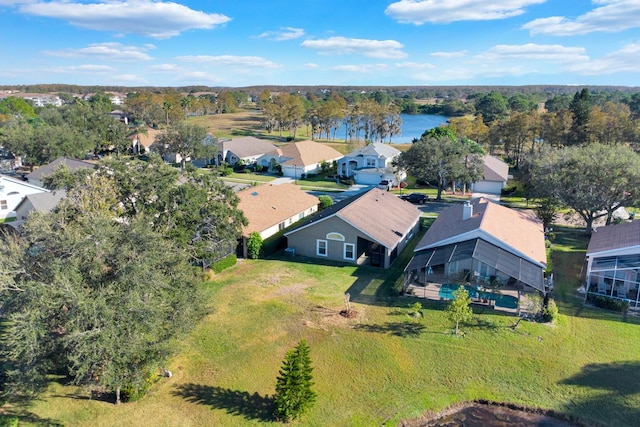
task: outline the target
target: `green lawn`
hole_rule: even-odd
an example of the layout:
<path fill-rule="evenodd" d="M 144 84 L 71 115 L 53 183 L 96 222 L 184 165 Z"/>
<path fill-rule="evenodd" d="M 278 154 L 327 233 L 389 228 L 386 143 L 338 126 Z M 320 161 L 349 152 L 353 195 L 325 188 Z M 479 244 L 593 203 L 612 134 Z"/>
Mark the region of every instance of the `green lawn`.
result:
<path fill-rule="evenodd" d="M 210 313 L 180 345 L 178 354 L 168 364 L 174 375 L 160 380 L 143 400 L 118 406 L 88 398 L 87 392 L 54 382 L 45 396 L 28 408 L 27 420 L 75 425 L 198 426 L 206 425 L 237 426 L 271 424 L 270 407 L 277 374 L 285 353 L 304 337 L 311 349 L 317 403 L 301 420 L 293 422 L 293 426 L 352 426 L 397 425 L 400 419 L 420 416 L 425 410 L 436 410 L 462 400 L 487 399 L 552 409 L 587 421 L 613 426 L 628 426 L 640 420 L 640 322 L 635 318 L 584 307 L 574 292 L 587 240 L 580 230 L 557 228 L 553 254 L 557 298 L 561 314 L 556 326 L 524 322 L 513 328 L 516 318 L 486 310 L 464 326 L 464 339 L 451 335 L 452 324 L 444 318 L 442 302 L 425 302 L 424 316 L 416 320 L 406 315 L 407 306 L 416 299 L 396 296 L 392 292 L 411 253 L 403 253 L 389 272 L 369 267 L 333 266 L 280 259 L 242 261 L 207 284 Z M 339 316 L 345 292 L 349 292 L 358 317 L 349 320 Z"/>

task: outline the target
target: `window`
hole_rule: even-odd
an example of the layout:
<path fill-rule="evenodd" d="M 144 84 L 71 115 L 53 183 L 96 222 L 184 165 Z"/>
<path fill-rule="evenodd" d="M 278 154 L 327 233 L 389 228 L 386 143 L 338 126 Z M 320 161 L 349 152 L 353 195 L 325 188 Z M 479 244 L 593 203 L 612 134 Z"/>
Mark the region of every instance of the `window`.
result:
<path fill-rule="evenodd" d="M 320 256 L 326 256 L 328 255 L 327 250 L 327 241 L 325 240 L 319 240 L 318 238 L 317 243 L 317 255 Z"/>
<path fill-rule="evenodd" d="M 345 239 L 344 235 L 341 234 L 336 232 L 335 232 L 331 232 L 326 235 L 326 239 L 328 240 L 343 241 L 344 243 Z"/>
<path fill-rule="evenodd" d="M 372 158 L 367 158 L 366 161 L 366 166 L 369 167 L 375 167 L 377 166 L 376 161 L 378 159 Z"/>
<path fill-rule="evenodd" d="M 8 209 L 7 200 L 0 200 L 0 210 L 4 210 Z"/>
<path fill-rule="evenodd" d="M 448 268 L 450 274 L 458 271 L 458 261 L 452 261 L 454 262 L 450 262 Z"/>
<path fill-rule="evenodd" d="M 349 260 L 354 260 L 355 258 L 355 245 L 350 243 L 345 243 L 344 246 L 344 259 Z"/>
<path fill-rule="evenodd" d="M 484 277 L 489 276 L 489 266 L 486 264 L 482 262 L 478 262 L 478 270 L 479 276 Z"/>
<path fill-rule="evenodd" d="M 300 220 L 304 218 L 305 217 L 305 213 L 303 212 L 304 213 L 300 213 L 298 216 L 298 220 Z"/>
<path fill-rule="evenodd" d="M 278 224 L 278 227 L 280 231 L 284 230 L 285 228 L 285 224 L 286 223 L 282 222 Z"/>

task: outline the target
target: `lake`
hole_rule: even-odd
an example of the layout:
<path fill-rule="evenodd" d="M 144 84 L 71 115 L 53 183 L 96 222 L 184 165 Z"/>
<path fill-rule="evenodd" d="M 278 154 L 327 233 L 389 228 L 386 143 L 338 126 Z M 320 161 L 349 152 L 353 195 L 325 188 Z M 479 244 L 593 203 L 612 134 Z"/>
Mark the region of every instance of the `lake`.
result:
<path fill-rule="evenodd" d="M 402 134 L 397 136 L 393 136 L 392 143 L 411 143 L 414 138 L 419 139 L 422 134 L 427 130 L 446 123 L 449 117 L 439 115 L 419 114 L 417 115 L 401 114 L 402 124 Z"/>

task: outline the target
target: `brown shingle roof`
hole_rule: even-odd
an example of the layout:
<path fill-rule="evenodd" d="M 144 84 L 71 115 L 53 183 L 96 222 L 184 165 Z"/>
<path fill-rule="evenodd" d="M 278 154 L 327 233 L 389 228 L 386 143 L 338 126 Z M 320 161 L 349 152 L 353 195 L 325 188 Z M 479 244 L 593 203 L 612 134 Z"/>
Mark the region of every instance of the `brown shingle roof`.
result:
<path fill-rule="evenodd" d="M 302 166 L 309 166 L 318 164 L 324 160 L 329 161 L 338 159 L 344 156 L 341 153 L 331 147 L 313 141 L 307 140 L 285 145 L 276 149 L 273 153 L 289 159 L 282 162 L 284 164 Z"/>
<path fill-rule="evenodd" d="M 394 248 L 407 234 L 413 227 L 421 216 L 421 211 L 408 202 L 401 200 L 395 194 L 374 188 L 355 201 L 339 211 L 336 215 L 357 228 L 388 248 Z"/>
<path fill-rule="evenodd" d="M 594 253 L 624 248 L 638 246 L 640 246 L 640 221 L 632 221 L 627 223 L 606 226 L 595 229 L 591 236 L 587 251 L 587 255 Z"/>
<path fill-rule="evenodd" d="M 157 136 L 162 133 L 161 131 L 154 129 L 147 128 L 145 132 L 138 132 L 134 133 L 129 137 L 132 141 L 137 138 L 140 145 L 144 147 L 148 150 L 155 142 Z"/>
<path fill-rule="evenodd" d="M 485 237 L 496 239 L 505 245 L 512 248 L 533 261 L 547 265 L 543 223 L 529 213 L 508 208 L 484 198 L 479 198 L 471 201 L 473 213 L 469 219 L 463 220 L 464 204 L 456 204 L 442 211 L 417 246 L 416 251 L 453 242 L 457 239 L 468 240 L 470 234 L 476 231 L 484 234 Z"/>
<path fill-rule="evenodd" d="M 288 183 L 279 185 L 265 184 L 248 188 L 237 193 L 240 201 L 238 206 L 248 220 L 248 226 L 243 228 L 243 234 L 247 235 L 254 231 L 261 232 L 299 213 L 319 204 L 319 199 L 301 190 L 298 186 Z"/>
<path fill-rule="evenodd" d="M 227 153 L 225 152 L 230 151 L 240 158 L 250 157 L 264 154 L 277 149 L 275 145 L 270 142 L 250 136 L 245 136 L 247 137 L 234 138 L 230 140 L 222 141 L 220 144 L 220 152 Z"/>
<path fill-rule="evenodd" d="M 284 235 L 288 235 L 302 229 L 313 226 L 333 217 L 337 217 L 351 225 L 367 235 L 373 240 L 389 248 L 394 248 L 410 231 L 419 219 L 422 212 L 408 202 L 402 200 L 393 194 L 379 189 L 374 188 L 343 200 L 325 209 L 314 215 L 294 229 Z"/>

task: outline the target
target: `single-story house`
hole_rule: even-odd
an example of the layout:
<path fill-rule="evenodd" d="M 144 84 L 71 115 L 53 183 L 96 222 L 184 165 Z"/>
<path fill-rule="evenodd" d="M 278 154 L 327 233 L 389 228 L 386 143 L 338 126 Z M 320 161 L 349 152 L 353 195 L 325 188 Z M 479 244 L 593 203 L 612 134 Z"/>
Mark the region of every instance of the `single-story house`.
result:
<path fill-rule="evenodd" d="M 49 191 L 41 187 L 22 180 L 13 178 L 5 175 L 0 175 L 0 219 L 12 218 L 16 217 L 16 208 L 25 197 L 26 196 L 35 194 L 48 192 Z"/>
<path fill-rule="evenodd" d="M 167 151 L 165 146 L 164 148 L 156 141 L 153 145 L 152 149 L 161 153 L 164 161 L 173 164 L 181 164 L 184 158 L 178 153 Z M 186 157 L 185 161 L 190 163 L 196 167 L 204 167 L 215 163 L 216 157 L 206 158 L 191 159 L 191 157 Z M 217 138 L 210 133 L 206 135 L 203 144 L 206 146 L 217 146 Z"/>
<path fill-rule="evenodd" d="M 275 185 L 266 183 L 261 185 L 247 188 L 237 193 L 239 200 L 238 209 L 243 212 L 248 221 L 248 225 L 243 228 L 243 251 L 246 258 L 246 240 L 252 232 L 258 232 L 263 239 L 267 238 L 318 211 L 319 199 L 303 191 L 296 185 L 289 183 Z"/>
<path fill-rule="evenodd" d="M 421 212 L 415 206 L 400 199 L 394 194 L 375 188 L 369 190 L 339 202 L 315 215 L 285 234 L 288 240 L 288 248 L 297 255 L 361 265 L 367 264 L 384 268 L 388 268 L 419 229 Z"/>
<path fill-rule="evenodd" d="M 18 225 L 25 221 L 32 212 L 49 212 L 53 210 L 66 195 L 66 190 L 56 190 L 54 191 L 48 191 L 40 193 L 29 194 L 19 203 L 15 209 L 16 215 L 15 225 Z"/>
<path fill-rule="evenodd" d="M 341 153 L 329 146 L 314 141 L 306 140 L 285 145 L 259 157 L 257 163 L 270 171 L 274 171 L 279 164 L 285 177 L 299 178 L 302 174 L 315 173 L 321 169 L 322 162 L 326 162 L 330 165 L 344 156 Z"/>
<path fill-rule="evenodd" d="M 483 178 L 471 184 L 471 191 L 477 193 L 482 193 L 499 195 L 505 187 L 509 177 L 509 168 L 508 164 L 494 156 L 486 155 L 483 158 Z"/>
<path fill-rule="evenodd" d="M 59 166 L 65 166 L 74 172 L 80 169 L 94 169 L 95 165 L 91 163 L 80 160 L 71 159 L 63 157 L 59 157 L 50 163 L 39 167 L 32 172 L 26 175 L 28 182 L 40 187 L 43 187 L 44 178 L 51 175 Z"/>
<path fill-rule="evenodd" d="M 635 220 L 630 222 L 606 226 L 594 229 L 588 245 L 585 261 L 586 267 L 585 272 L 587 293 L 603 295 L 622 300 L 628 300 L 632 306 L 638 307 L 640 299 L 640 221 Z"/>
<path fill-rule="evenodd" d="M 274 144 L 268 141 L 251 136 L 235 138 L 218 142 L 217 166 L 225 162 L 232 166 L 241 161 L 246 165 L 255 163 L 259 157 L 267 153 L 275 151 L 277 148 Z"/>
<path fill-rule="evenodd" d="M 539 292 L 545 295 L 548 290 L 545 274 L 547 263 L 544 232 L 542 222 L 530 214 L 508 208 L 482 197 L 463 204 L 456 204 L 442 211 L 414 250 L 414 256 L 405 269 L 404 290 L 412 283 L 424 285 L 431 283 L 447 284 L 462 281 L 481 286 L 486 285 L 499 286 L 503 289 L 510 289 Z"/>
<path fill-rule="evenodd" d="M 131 149 L 133 154 L 149 153 L 156 140 L 156 138 L 162 131 L 150 128 L 147 128 L 143 131 L 137 131 L 133 133 L 128 137 L 131 142 Z"/>
<path fill-rule="evenodd" d="M 337 170 L 339 175 L 353 178 L 356 184 L 367 185 L 377 185 L 382 181 L 390 182 L 394 186 L 399 185 L 398 178 L 401 180 L 406 177 L 406 173 L 398 177 L 392 163 L 401 153 L 398 149 L 388 144 L 378 143 L 372 143 L 350 153 L 341 158 L 337 163 Z"/>

